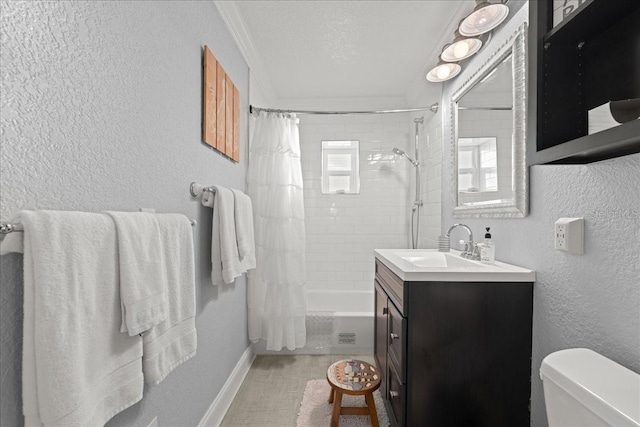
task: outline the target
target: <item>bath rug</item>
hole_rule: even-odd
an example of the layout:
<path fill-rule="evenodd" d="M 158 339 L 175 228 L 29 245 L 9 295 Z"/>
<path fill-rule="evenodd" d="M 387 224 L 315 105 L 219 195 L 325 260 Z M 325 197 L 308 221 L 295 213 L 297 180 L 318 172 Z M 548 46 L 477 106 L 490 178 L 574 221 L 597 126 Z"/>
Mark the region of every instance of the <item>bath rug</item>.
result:
<path fill-rule="evenodd" d="M 330 391 L 330 386 L 325 378 L 318 380 L 309 380 L 306 385 L 297 420 L 297 427 L 326 427 L 330 425 L 333 404 L 328 403 L 328 399 Z M 372 425 L 369 416 L 359 415 L 344 415 L 340 417 L 340 427 L 367 427 Z M 389 427 L 389 420 L 379 389 L 373 393 L 380 427 Z M 354 396 L 343 394 L 342 407 L 353 406 L 366 406 L 364 396 Z"/>

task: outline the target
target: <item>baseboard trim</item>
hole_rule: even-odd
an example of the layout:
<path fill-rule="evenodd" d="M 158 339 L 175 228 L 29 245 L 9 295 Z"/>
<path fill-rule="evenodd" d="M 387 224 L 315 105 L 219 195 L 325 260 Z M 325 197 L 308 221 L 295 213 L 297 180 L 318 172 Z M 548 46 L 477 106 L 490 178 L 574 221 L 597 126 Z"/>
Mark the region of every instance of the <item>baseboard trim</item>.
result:
<path fill-rule="evenodd" d="M 255 353 L 252 345 L 249 345 L 241 357 L 230 375 L 220 391 L 210 406 L 198 425 L 198 427 L 218 427 L 221 423 L 234 398 L 247 374 L 252 363 L 255 358 Z"/>

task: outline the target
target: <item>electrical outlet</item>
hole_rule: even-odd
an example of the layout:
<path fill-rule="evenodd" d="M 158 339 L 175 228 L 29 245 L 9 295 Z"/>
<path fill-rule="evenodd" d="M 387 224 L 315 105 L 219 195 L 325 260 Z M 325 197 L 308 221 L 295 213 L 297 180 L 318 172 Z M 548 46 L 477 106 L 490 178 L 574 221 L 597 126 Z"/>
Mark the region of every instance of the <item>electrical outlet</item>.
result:
<path fill-rule="evenodd" d="M 566 225 L 559 220 L 555 224 L 555 248 L 561 250 L 566 250 Z"/>
<path fill-rule="evenodd" d="M 555 223 L 555 249 L 566 251 L 573 254 L 583 254 L 584 226 L 584 218 L 560 218 Z"/>

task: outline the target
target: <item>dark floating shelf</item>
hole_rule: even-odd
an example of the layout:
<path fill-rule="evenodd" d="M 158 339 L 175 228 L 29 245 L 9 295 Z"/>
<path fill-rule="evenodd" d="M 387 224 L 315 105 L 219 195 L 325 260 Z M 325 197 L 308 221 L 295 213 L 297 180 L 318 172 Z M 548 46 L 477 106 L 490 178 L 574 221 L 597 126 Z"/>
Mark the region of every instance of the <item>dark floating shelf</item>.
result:
<path fill-rule="evenodd" d="M 537 152 L 537 164 L 585 164 L 640 152 L 640 120 L 635 120 L 616 127 L 569 141 Z"/>
<path fill-rule="evenodd" d="M 640 8 L 640 1 L 636 0 L 588 0 L 558 25 L 549 31 L 543 39 L 545 43 L 576 43 L 582 41 L 586 38 L 595 33 L 600 33 L 618 22 L 631 13 Z"/>
<path fill-rule="evenodd" d="M 640 98 L 640 0 L 587 0 L 553 29 L 553 0 L 538 0 L 530 3 L 529 16 L 530 33 L 529 50 L 529 122 L 527 156 L 527 165 L 548 164 L 585 164 L 640 152 L 640 120 L 635 120 L 588 136 L 588 111 L 612 101 Z"/>

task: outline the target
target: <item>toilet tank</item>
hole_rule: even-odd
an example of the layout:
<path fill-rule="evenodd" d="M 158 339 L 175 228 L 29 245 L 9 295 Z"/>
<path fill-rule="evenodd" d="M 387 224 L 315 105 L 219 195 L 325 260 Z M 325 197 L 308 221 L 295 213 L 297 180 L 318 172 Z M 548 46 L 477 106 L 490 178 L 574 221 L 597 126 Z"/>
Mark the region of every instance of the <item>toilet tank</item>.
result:
<path fill-rule="evenodd" d="M 640 375 L 591 350 L 578 348 L 563 350 L 550 354 L 543 360 L 540 371 L 540 376 L 543 381 L 544 395 L 549 427 L 578 427 L 625 426 L 640 427 Z"/>

